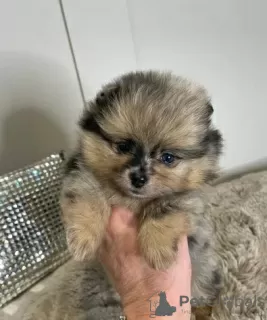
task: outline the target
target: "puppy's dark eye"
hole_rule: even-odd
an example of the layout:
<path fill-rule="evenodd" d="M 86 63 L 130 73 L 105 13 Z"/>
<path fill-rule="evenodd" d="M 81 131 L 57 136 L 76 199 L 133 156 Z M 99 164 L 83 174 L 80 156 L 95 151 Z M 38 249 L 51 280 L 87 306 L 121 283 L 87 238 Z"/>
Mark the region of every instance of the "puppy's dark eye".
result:
<path fill-rule="evenodd" d="M 127 141 L 123 141 L 119 142 L 116 144 L 117 150 L 119 153 L 128 153 L 132 151 L 133 149 L 134 144 L 133 141 L 129 140 L 125 140 Z"/>
<path fill-rule="evenodd" d="M 168 165 L 171 164 L 175 161 L 175 156 L 173 154 L 169 153 L 163 153 L 161 156 L 161 160 L 164 164 Z"/>

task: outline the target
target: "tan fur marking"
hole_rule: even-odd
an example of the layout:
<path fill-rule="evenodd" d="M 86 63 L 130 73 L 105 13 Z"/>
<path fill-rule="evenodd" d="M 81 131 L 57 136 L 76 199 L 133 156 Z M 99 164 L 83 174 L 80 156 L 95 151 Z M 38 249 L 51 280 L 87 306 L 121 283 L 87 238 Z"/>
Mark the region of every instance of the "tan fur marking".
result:
<path fill-rule="evenodd" d="M 67 226 L 66 230 L 67 236 L 68 246 L 73 255 L 76 260 L 82 261 L 85 259 L 93 259 L 96 252 L 102 241 L 109 215 L 109 208 L 107 207 L 100 209 L 101 206 L 96 198 L 94 204 L 91 199 L 90 203 L 83 200 L 79 200 L 75 203 L 71 203 L 65 198 L 62 204 L 62 210 L 64 214 L 63 219 Z"/>
<path fill-rule="evenodd" d="M 88 172 L 83 175 L 77 174 L 67 177 L 63 185 L 60 201 L 62 217 L 66 230 L 68 246 L 71 252 L 76 260 L 93 259 L 102 241 L 110 213 L 110 208 L 99 187 L 100 186 L 93 181 L 93 177 Z"/>
<path fill-rule="evenodd" d="M 139 233 L 139 242 L 141 251 L 144 256 L 153 268 L 158 269 L 164 269 L 170 266 L 174 261 L 177 253 L 175 249 L 173 248 L 175 244 L 178 244 L 178 241 L 181 236 L 189 233 L 189 224 L 187 215 L 181 212 L 166 215 L 165 217 L 161 217 L 157 219 L 145 219 L 141 225 Z"/>
<path fill-rule="evenodd" d="M 125 155 L 119 155 L 115 152 L 114 148 L 100 138 L 93 134 L 88 133 L 83 135 L 82 140 L 82 148 L 85 160 L 87 164 L 95 173 L 99 179 L 103 178 L 108 179 L 112 178 L 121 168 L 123 166 L 129 161 L 129 156 Z"/>

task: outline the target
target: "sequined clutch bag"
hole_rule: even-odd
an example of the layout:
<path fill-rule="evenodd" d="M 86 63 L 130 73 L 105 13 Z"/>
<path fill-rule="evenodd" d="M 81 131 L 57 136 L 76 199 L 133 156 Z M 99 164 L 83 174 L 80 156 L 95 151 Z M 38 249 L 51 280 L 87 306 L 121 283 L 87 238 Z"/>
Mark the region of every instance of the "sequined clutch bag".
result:
<path fill-rule="evenodd" d="M 25 168 L 10 173 L 0 177 L 0 294 L 0 307 L 1 307 L 27 289 L 50 272 L 54 270 L 68 259 L 69 255 L 66 244 L 64 229 L 60 217 L 59 196 L 62 178 L 62 165 L 64 161 L 62 154 L 52 154 L 41 161 Z"/>

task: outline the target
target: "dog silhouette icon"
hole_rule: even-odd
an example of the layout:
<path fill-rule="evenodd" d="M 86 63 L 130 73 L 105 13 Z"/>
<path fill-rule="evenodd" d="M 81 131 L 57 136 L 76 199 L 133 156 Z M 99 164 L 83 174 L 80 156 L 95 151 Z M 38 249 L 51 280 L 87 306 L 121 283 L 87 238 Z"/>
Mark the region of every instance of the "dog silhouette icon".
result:
<path fill-rule="evenodd" d="M 167 300 L 166 293 L 162 291 L 162 292 L 159 293 L 159 299 L 160 297 L 159 304 L 155 311 L 155 315 L 158 316 L 171 316 L 175 311 L 176 313 L 176 307 L 169 304 Z"/>

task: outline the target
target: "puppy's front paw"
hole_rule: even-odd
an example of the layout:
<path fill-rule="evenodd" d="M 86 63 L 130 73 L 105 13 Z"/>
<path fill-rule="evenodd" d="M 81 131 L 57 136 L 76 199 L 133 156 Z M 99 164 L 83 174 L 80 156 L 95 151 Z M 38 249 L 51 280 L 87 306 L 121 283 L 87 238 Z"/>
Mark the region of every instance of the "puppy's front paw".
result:
<path fill-rule="evenodd" d="M 147 230 L 146 228 L 142 228 L 139 235 L 139 241 L 140 247 L 142 254 L 148 263 L 151 267 L 157 270 L 168 269 L 175 260 L 176 255 L 177 251 L 177 246 L 178 238 L 173 235 L 167 234 L 163 234 L 159 232 L 155 232 L 155 230 Z"/>
<path fill-rule="evenodd" d="M 188 229 L 188 224 L 186 216 L 182 214 L 176 213 L 178 214 L 169 214 L 164 217 L 157 219 L 147 217 L 140 227 L 139 236 L 139 241 L 140 249 L 142 254 L 150 265 L 152 267 L 158 270 L 166 269 L 171 266 L 174 262 L 176 258 L 178 247 L 178 241 L 181 235 L 187 233 Z"/>
<path fill-rule="evenodd" d="M 73 256 L 75 260 L 81 261 L 86 260 L 91 260 L 95 258 L 97 250 L 98 250 L 102 242 L 107 223 L 109 217 L 110 209 L 105 203 L 96 199 L 94 204 L 93 200 L 90 203 L 77 196 L 75 199 L 69 199 L 65 197 L 61 202 L 61 205 L 64 223 L 66 231 L 67 244 L 70 252 Z"/>
<path fill-rule="evenodd" d="M 76 223 L 66 229 L 66 236 L 68 248 L 74 259 L 78 261 L 91 260 L 95 258 L 97 251 L 101 244 L 103 236 L 103 231 L 104 231 L 102 227 L 98 226 L 98 230 L 92 226 L 95 224 L 89 225 L 87 220 L 87 224 L 80 224 Z"/>

